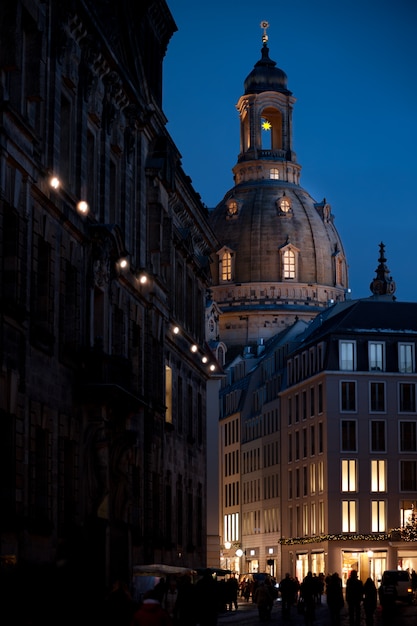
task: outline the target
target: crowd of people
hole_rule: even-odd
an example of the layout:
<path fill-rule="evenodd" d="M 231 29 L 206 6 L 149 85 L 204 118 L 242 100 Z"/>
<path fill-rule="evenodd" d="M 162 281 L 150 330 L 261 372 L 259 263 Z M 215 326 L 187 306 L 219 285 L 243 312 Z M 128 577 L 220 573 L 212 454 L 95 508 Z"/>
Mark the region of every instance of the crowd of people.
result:
<path fill-rule="evenodd" d="M 395 622 L 397 593 L 395 583 L 387 577 L 378 588 L 372 578 L 368 577 L 364 583 L 360 579 L 356 570 L 352 570 L 346 582 L 346 588 L 344 594 L 342 580 L 337 572 L 326 576 L 322 574 L 316 575 L 309 571 L 301 583 L 296 578 L 287 573 L 279 585 L 283 621 L 290 621 L 293 608 L 297 607 L 298 612 L 304 614 L 305 626 L 313 626 L 316 616 L 316 608 L 321 602 L 321 597 L 325 592 L 331 626 L 340 626 L 341 620 L 341 612 L 346 604 L 349 618 L 349 626 L 361 626 L 362 609 L 365 616 L 366 626 L 374 626 L 378 600 L 381 610 L 383 626 L 393 626 Z M 413 589 L 417 591 L 417 576 L 414 572 Z"/>
<path fill-rule="evenodd" d="M 365 616 L 366 626 L 374 626 L 378 600 L 381 608 L 383 626 L 391 626 L 395 623 L 396 587 L 393 581 L 386 577 L 378 590 L 372 578 L 368 577 L 363 584 L 356 570 L 351 570 L 344 594 L 342 580 L 337 572 L 328 575 L 308 573 L 301 582 L 287 573 L 278 585 L 274 579 L 268 576 L 261 579 L 244 578 L 239 582 L 234 572 L 225 580 L 218 582 L 208 568 L 196 583 L 188 576 L 161 578 L 154 588 L 146 592 L 140 603 L 134 602 L 125 583 L 116 582 L 108 598 L 105 615 L 105 626 L 217 626 L 219 612 L 228 611 L 238 611 L 238 596 L 256 604 L 260 622 L 270 622 L 272 609 L 279 589 L 283 622 L 290 622 L 292 613 L 295 609 L 304 616 L 305 626 L 313 626 L 316 618 L 316 607 L 321 604 L 322 597 L 325 593 L 331 626 L 340 626 L 342 609 L 346 606 L 349 618 L 349 626 L 360 626 L 363 612 Z M 417 587 L 417 576 L 413 582 Z"/>
<path fill-rule="evenodd" d="M 124 583 L 116 582 L 107 600 L 104 623 L 107 626 L 216 626 L 219 612 L 226 599 L 229 606 L 237 611 L 237 603 L 238 585 L 237 581 L 225 583 L 231 594 L 226 597 L 221 596 L 222 586 L 214 579 L 210 569 L 206 569 L 201 577 L 194 583 L 189 575 L 184 575 L 178 578 L 174 576 L 167 578 L 161 578 L 154 588 L 145 592 L 140 602 L 135 602 L 129 592 L 128 586 Z M 228 579 L 233 580 L 234 576 Z"/>

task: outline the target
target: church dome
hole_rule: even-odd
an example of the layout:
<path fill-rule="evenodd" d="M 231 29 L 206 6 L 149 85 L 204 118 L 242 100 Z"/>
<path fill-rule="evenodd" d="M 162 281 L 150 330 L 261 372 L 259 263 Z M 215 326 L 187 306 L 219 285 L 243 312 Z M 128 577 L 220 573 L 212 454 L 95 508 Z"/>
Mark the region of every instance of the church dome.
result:
<path fill-rule="evenodd" d="M 331 208 L 325 199 L 318 203 L 300 184 L 301 167 L 292 146 L 292 116 L 295 99 L 287 87 L 287 75 L 270 60 L 265 34 L 261 58 L 244 82 L 244 92 L 237 104 L 240 120 L 240 151 L 237 162 L 233 168 L 234 185 L 209 214 L 210 224 L 219 242 L 216 258 L 212 266 L 212 296 L 221 311 L 219 328 L 222 339 L 229 345 L 242 345 L 269 338 L 298 319 L 311 320 L 324 308 L 337 301 L 343 301 L 348 290 L 347 264 L 342 242 L 336 229 Z"/>
<path fill-rule="evenodd" d="M 282 284 L 282 289 L 292 291 L 294 284 L 314 284 L 327 285 L 330 291 L 335 285 L 335 258 L 343 252 L 342 244 L 334 225 L 330 207 L 325 200 L 319 204 L 301 187 L 279 181 L 264 180 L 266 181 L 251 181 L 235 186 L 210 214 L 210 224 L 224 247 L 229 248 L 234 258 L 233 283 L 251 283 Z M 283 252 L 291 249 L 294 253 L 295 271 L 286 278 L 283 274 Z M 230 215 L 230 207 L 237 212 Z"/>
<path fill-rule="evenodd" d="M 265 43 L 262 49 L 262 58 L 255 64 L 254 68 L 247 77 L 244 82 L 244 94 L 265 92 L 266 91 L 278 91 L 287 92 L 287 74 L 281 69 L 276 67 L 276 62 L 269 58 L 269 49 Z"/>

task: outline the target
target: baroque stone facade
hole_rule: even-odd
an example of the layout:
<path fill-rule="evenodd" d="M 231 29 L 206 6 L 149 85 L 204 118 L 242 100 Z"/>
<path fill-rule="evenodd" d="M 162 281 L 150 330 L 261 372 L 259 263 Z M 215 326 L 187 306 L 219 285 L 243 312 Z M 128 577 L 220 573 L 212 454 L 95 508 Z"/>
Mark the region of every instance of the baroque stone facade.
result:
<path fill-rule="evenodd" d="M 216 248 L 204 206 L 181 167 L 180 154 L 166 130 L 162 102 L 162 62 L 176 25 L 164 0 L 119 3 L 6 0 L 0 6 L 1 131 L 0 180 L 0 368 L 1 548 L 2 566 L 21 569 L 44 565 L 52 572 L 60 564 L 60 571 L 77 572 L 77 586 L 85 575 L 93 589 L 102 590 L 118 577 L 128 581 L 134 564 L 154 562 L 201 567 L 206 563 L 206 391 L 211 355 L 205 363 L 204 311 L 211 251 Z"/>

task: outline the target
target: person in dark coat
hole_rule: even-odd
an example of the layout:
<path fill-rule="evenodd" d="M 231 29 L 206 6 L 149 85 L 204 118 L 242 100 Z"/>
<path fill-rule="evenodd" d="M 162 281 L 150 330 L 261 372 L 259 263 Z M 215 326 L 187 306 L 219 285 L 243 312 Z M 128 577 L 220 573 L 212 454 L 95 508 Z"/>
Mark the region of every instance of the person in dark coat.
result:
<path fill-rule="evenodd" d="M 178 624 L 182 626 L 195 626 L 197 621 L 196 612 L 197 612 L 195 596 L 195 584 L 194 586 L 190 575 L 187 574 L 180 578 L 178 585 L 178 594 L 176 606 L 175 616 Z"/>
<path fill-rule="evenodd" d="M 336 571 L 328 578 L 326 587 L 327 603 L 330 615 L 331 626 L 340 626 L 340 614 L 341 610 L 344 606 L 344 600 L 342 586 L 342 581 L 338 573 Z"/>
<path fill-rule="evenodd" d="M 286 573 L 284 578 L 281 581 L 279 585 L 279 590 L 281 594 L 282 615 L 283 619 L 290 619 L 291 615 L 291 607 L 294 605 L 297 588 L 296 584 L 293 578 L 291 578 L 290 574 Z"/>
<path fill-rule="evenodd" d="M 372 578 L 368 577 L 364 584 L 363 591 L 363 604 L 365 612 L 366 620 L 366 626 L 373 626 L 374 620 L 374 615 L 377 605 L 377 590 L 374 582 Z"/>
<path fill-rule="evenodd" d="M 304 606 L 304 617 L 306 626 L 310 626 L 314 623 L 315 617 L 315 613 L 317 590 L 316 581 L 313 576 L 311 571 L 309 571 L 306 576 L 303 580 L 300 587 L 300 598 L 302 599 Z"/>
<path fill-rule="evenodd" d="M 363 595 L 363 583 L 358 577 L 356 570 L 352 570 L 346 584 L 346 599 L 349 611 L 349 622 L 350 626 L 360 626 L 361 618 L 361 606 Z"/>
<path fill-rule="evenodd" d="M 195 590 L 197 613 L 197 623 L 201 626 L 217 626 L 219 603 L 219 585 L 213 577 L 211 570 L 207 567 L 201 579 L 196 582 Z"/>
<path fill-rule="evenodd" d="M 136 604 L 133 600 L 129 591 L 128 586 L 124 581 L 116 580 L 106 601 L 104 616 L 104 622 L 106 626 L 130 626 L 133 615 L 137 608 Z"/>
<path fill-rule="evenodd" d="M 379 598 L 382 609 L 382 622 L 384 626 L 394 626 L 395 623 L 397 591 L 395 582 L 389 575 L 385 575 L 382 583 L 378 590 Z"/>
<path fill-rule="evenodd" d="M 233 606 L 237 612 L 238 608 L 238 598 L 239 584 L 236 578 L 234 573 L 231 573 L 230 578 L 226 582 L 226 593 L 228 608 L 232 612 Z"/>

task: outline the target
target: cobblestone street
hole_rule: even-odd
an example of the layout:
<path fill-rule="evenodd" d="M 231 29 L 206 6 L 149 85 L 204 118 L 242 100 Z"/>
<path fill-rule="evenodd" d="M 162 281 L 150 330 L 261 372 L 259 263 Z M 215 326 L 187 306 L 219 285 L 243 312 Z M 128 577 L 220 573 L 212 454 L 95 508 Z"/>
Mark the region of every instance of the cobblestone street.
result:
<path fill-rule="evenodd" d="M 262 623 L 259 619 L 256 605 L 250 601 L 248 602 L 239 600 L 238 611 L 225 612 L 220 615 L 218 621 L 219 626 L 226 626 L 230 624 L 253 625 Z M 274 602 L 270 623 L 275 626 L 278 624 L 296 626 L 305 626 L 304 616 L 299 614 L 296 606 L 292 607 L 290 620 L 283 621 L 281 611 L 281 605 L 280 598 Z M 330 626 L 329 614 L 326 602 L 326 597 L 323 595 L 321 604 L 317 606 L 315 626 Z M 341 613 L 341 626 L 350 626 L 346 606 Z"/>

